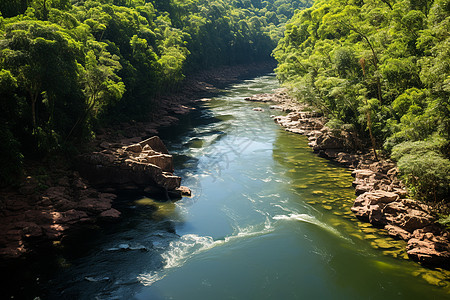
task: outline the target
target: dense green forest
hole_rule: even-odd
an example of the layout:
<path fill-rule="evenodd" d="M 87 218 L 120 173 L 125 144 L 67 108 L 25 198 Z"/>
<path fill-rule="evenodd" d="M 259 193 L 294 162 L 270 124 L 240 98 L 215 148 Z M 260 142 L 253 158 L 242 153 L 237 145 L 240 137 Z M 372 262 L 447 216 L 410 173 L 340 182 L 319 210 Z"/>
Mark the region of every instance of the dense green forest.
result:
<path fill-rule="evenodd" d="M 1 181 L 10 183 L 21 174 L 24 158 L 43 158 L 54 152 L 68 151 L 92 137 L 95 127 L 102 123 L 116 120 L 145 119 L 150 111 L 158 106 L 154 96 L 177 88 L 187 73 L 200 69 L 267 60 L 283 33 L 284 25 L 293 15 L 295 10 L 309 6 L 309 1 L 259 0 L 105 0 L 1 0 L 0 5 L 0 99 L 1 103 L 0 124 Z"/>
<path fill-rule="evenodd" d="M 300 100 L 321 109 L 329 119 L 328 126 L 332 128 L 345 128 L 355 130 L 368 142 L 368 146 L 393 158 L 397 163 L 407 185 L 416 197 L 434 201 L 449 200 L 450 170 L 449 132 L 450 126 L 450 0 L 317 0 L 312 7 L 296 13 L 286 26 L 286 32 L 273 54 L 280 64 L 276 70 L 278 78 Z"/>
<path fill-rule="evenodd" d="M 278 78 L 299 100 L 320 109 L 329 119 L 328 127 L 355 130 L 378 155 L 382 152 L 396 160 L 407 184 L 416 197 L 435 201 L 448 200 L 450 177 L 449 143 L 450 117 L 450 0 L 444 0 L 320 0 L 314 1 L 260 0 L 11 0 L 0 2 L 0 99 L 1 103 L 0 124 L 1 180 L 8 183 L 20 175 L 24 158 L 41 158 L 55 152 L 67 151 L 91 138 L 98 124 L 118 120 L 145 119 L 157 105 L 155 95 L 177 89 L 188 72 L 217 66 L 269 60 L 272 52 L 279 64 L 276 70 Z"/>

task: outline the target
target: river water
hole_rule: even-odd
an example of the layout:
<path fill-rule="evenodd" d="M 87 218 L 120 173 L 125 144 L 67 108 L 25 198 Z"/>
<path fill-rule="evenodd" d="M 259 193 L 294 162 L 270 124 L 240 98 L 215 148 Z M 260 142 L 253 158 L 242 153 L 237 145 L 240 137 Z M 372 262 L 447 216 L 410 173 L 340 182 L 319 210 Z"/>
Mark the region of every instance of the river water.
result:
<path fill-rule="evenodd" d="M 313 154 L 308 146 L 306 137 L 286 132 L 273 122 L 269 115 L 276 114 L 267 105 L 247 102 L 242 99 L 256 93 L 267 92 L 279 86 L 273 74 L 244 81 L 229 88 L 211 101 L 199 103 L 198 109 L 186 117 L 177 125 L 163 130 L 162 136 L 175 160 L 177 174 L 184 178 L 183 184 L 190 187 L 194 194 L 175 203 L 161 203 L 154 199 L 123 197 L 118 205 L 123 212 L 122 221 L 83 237 L 84 242 L 66 245 L 70 250 L 58 258 L 62 267 L 46 286 L 48 297 L 56 299 L 332 299 L 442 299 L 450 298 L 446 271 L 428 270 L 413 262 L 406 260 L 405 243 L 387 237 L 367 224 L 359 222 L 350 211 L 354 196 L 350 171 Z M 255 106 L 263 107 L 263 112 L 252 111 Z"/>

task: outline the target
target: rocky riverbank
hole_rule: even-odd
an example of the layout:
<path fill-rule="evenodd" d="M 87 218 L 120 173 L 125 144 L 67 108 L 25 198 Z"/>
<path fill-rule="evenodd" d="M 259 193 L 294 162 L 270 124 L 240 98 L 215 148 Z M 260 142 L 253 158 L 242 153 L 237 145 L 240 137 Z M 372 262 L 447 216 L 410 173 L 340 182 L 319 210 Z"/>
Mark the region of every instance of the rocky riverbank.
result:
<path fill-rule="evenodd" d="M 387 159 L 376 160 L 370 152 L 368 147 L 352 132 L 344 129 L 338 130 L 333 130 L 325 126 L 326 120 L 321 114 L 304 105 L 300 104 L 293 99 L 282 89 L 278 89 L 272 94 L 255 95 L 245 99 L 250 101 L 271 103 L 270 109 L 285 111 L 288 115 L 278 116 L 273 116 L 275 122 L 291 132 L 306 135 L 314 152 L 323 157 L 339 162 L 344 166 L 353 169 L 352 175 L 356 178 L 353 184 L 355 188 L 356 199 L 351 209 L 360 220 L 369 222 L 378 228 L 384 229 L 388 235 L 407 241 L 407 253 L 410 258 L 426 265 L 446 268 L 450 268 L 450 241 L 448 231 L 437 222 L 437 211 L 430 205 L 408 198 L 408 193 L 398 176 L 398 170 L 394 162 Z"/>
<path fill-rule="evenodd" d="M 122 191 L 144 193 L 150 195 L 159 195 L 161 199 L 175 199 L 191 193 L 188 188 L 180 187 L 181 178 L 173 175 L 172 159 L 162 141 L 157 136 L 159 128 L 176 123 L 180 115 L 185 114 L 195 109 L 188 104 L 217 93 L 228 84 L 235 82 L 241 77 L 273 70 L 273 63 L 243 65 L 199 72 L 187 78 L 178 91 L 154 99 L 155 109 L 149 117 L 149 122 L 139 122 L 131 121 L 100 129 L 91 143 L 85 147 L 85 153 L 72 162 L 63 157 L 54 157 L 45 161 L 25 163 L 27 175 L 17 187 L 8 187 L 0 189 L 0 258 L 16 258 L 28 253 L 40 244 L 49 244 L 60 239 L 72 231 L 88 224 L 94 224 L 100 221 L 112 221 L 120 218 L 121 213 L 112 207 L 116 194 Z"/>

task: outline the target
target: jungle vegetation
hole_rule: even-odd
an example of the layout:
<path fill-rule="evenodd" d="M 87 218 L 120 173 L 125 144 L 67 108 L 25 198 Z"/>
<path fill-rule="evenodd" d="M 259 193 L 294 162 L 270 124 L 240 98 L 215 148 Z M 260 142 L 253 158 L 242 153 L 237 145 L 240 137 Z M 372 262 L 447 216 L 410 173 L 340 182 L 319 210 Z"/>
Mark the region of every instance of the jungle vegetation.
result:
<path fill-rule="evenodd" d="M 145 119 L 157 105 L 154 96 L 177 88 L 187 73 L 200 69 L 267 60 L 283 33 L 284 25 L 293 15 L 294 11 L 310 5 L 308 0 L 289 1 L 284 0 L 52 0 L 0 0 L 0 99 L 1 103 L 0 120 L 0 178 L 2 182 L 11 183 L 20 176 L 24 159 L 42 159 L 56 152 L 72 151 L 85 141 L 92 138 L 95 127 L 106 122 Z"/>
<path fill-rule="evenodd" d="M 296 12 L 286 26 L 286 31 L 273 54 L 279 63 L 276 71 L 279 80 L 301 101 L 312 105 L 323 112 L 330 119 L 328 126 L 332 128 L 346 128 L 357 131 L 377 153 L 382 152 L 396 161 L 405 183 L 416 198 L 435 202 L 449 202 L 450 170 L 449 132 L 450 121 L 450 0 L 316 0 L 311 8 Z"/>
<path fill-rule="evenodd" d="M 275 0 L 1 0 L 0 5 L 0 138 L 1 182 L 11 183 L 21 175 L 24 158 L 40 159 L 61 151 L 75 151 L 79 145 L 93 137 L 95 127 L 108 122 L 145 119 L 158 104 L 153 96 L 176 89 L 189 72 L 218 66 L 269 60 L 272 54 L 278 62 L 277 76 L 296 98 L 322 111 L 329 119 L 328 127 L 353 130 L 377 153 L 389 156 L 397 162 L 405 183 L 416 198 L 436 202 L 449 200 L 450 166 L 449 134 L 450 126 L 450 0 L 301 0 L 295 1 Z"/>

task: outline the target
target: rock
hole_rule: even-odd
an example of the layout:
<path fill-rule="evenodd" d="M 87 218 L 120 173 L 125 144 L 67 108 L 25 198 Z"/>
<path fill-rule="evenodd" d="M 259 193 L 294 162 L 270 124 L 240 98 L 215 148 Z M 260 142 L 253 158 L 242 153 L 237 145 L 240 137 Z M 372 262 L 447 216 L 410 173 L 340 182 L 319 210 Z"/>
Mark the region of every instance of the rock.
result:
<path fill-rule="evenodd" d="M 276 105 L 271 105 L 269 108 L 269 109 L 274 110 L 283 110 L 282 106 Z"/>
<path fill-rule="evenodd" d="M 142 145 L 140 144 L 132 144 L 134 145 L 127 146 L 123 149 L 126 151 L 137 153 L 140 153 L 142 150 Z"/>
<path fill-rule="evenodd" d="M 73 209 L 72 209 L 62 213 L 54 213 L 54 219 L 55 223 L 64 224 L 73 224 L 83 218 L 87 218 L 88 217 L 86 213 L 86 212 Z"/>
<path fill-rule="evenodd" d="M 393 215 L 395 216 L 402 213 L 406 213 L 408 208 L 405 204 L 401 202 L 396 201 L 394 202 L 389 203 L 384 207 L 383 212 L 385 214 Z"/>
<path fill-rule="evenodd" d="M 251 109 L 254 111 L 264 112 L 263 111 L 265 110 L 260 107 L 256 107 L 256 108 Z"/>
<path fill-rule="evenodd" d="M 440 266 L 446 268 L 450 268 L 450 250 L 448 234 L 438 235 L 439 231 L 434 228 L 429 226 L 429 227 L 417 230 L 412 234 L 412 238 L 408 241 L 407 249 L 407 253 L 410 258 L 430 266 Z"/>
<path fill-rule="evenodd" d="M 370 176 L 374 174 L 374 172 L 370 170 L 361 169 L 357 169 L 357 170 L 352 171 L 351 175 L 356 178 L 359 179 L 369 178 Z"/>
<path fill-rule="evenodd" d="M 388 232 L 389 235 L 406 241 L 410 238 L 411 234 L 407 231 L 397 226 L 392 225 L 388 225 L 384 227 Z"/>
<path fill-rule="evenodd" d="M 159 176 L 158 184 L 167 190 L 173 190 L 178 187 L 179 187 L 181 183 L 181 179 L 180 177 L 169 174 L 164 174 L 164 173 Z"/>
<path fill-rule="evenodd" d="M 110 209 L 111 207 L 111 200 L 105 199 L 92 198 L 88 198 L 80 201 L 78 206 L 77 207 L 78 209 L 92 213 L 97 214 L 97 213 L 101 213 Z"/>
<path fill-rule="evenodd" d="M 102 220 L 107 220 L 109 221 L 114 220 L 120 218 L 121 214 L 119 211 L 113 208 L 110 209 L 101 213 L 99 216 Z"/>
<path fill-rule="evenodd" d="M 106 153 L 96 152 L 80 156 L 80 160 L 79 169 L 92 185 L 104 188 L 113 187 L 120 190 L 135 191 L 145 191 L 152 186 L 156 187 L 159 191 L 162 189 L 167 191 L 174 190 L 180 186 L 181 178 L 172 174 L 174 169 L 172 156 L 168 154 L 167 149 L 159 137 L 155 136 L 136 144 L 124 148 L 124 152 L 121 148 L 111 155 Z M 90 205 L 88 201 L 83 201 L 82 204 L 83 209 L 93 211 L 103 210 L 104 206 L 96 207 Z M 127 151 L 131 149 L 135 151 Z"/>
<path fill-rule="evenodd" d="M 140 143 L 141 146 L 144 147 L 147 145 L 152 149 L 158 152 L 165 154 L 169 154 L 169 153 L 166 147 L 162 141 L 158 136 L 154 136 L 141 142 Z"/>
<path fill-rule="evenodd" d="M 355 195 L 358 196 L 367 192 L 371 191 L 372 189 L 372 187 L 368 185 L 359 184 L 355 184 Z"/>
<path fill-rule="evenodd" d="M 146 157 L 146 161 L 159 167 L 164 171 L 167 172 L 173 172 L 174 170 L 172 156 L 167 154 L 157 154 L 159 155 L 154 155 Z"/>
<path fill-rule="evenodd" d="M 434 219 L 433 217 L 427 214 L 427 213 L 420 210 L 414 209 L 408 209 L 406 214 L 404 215 L 402 224 L 401 225 L 402 228 L 409 232 L 413 232 L 417 229 L 423 228 L 433 223 Z"/>
<path fill-rule="evenodd" d="M 184 186 L 180 186 L 179 188 L 176 188 L 180 191 L 182 196 L 190 197 L 192 196 L 192 192 L 189 188 Z"/>
<path fill-rule="evenodd" d="M 100 143 L 99 147 L 105 149 L 109 149 L 111 146 L 111 144 L 105 141 L 101 142 L 103 143 Z"/>
<path fill-rule="evenodd" d="M 318 137 L 316 141 L 316 146 L 312 149 L 316 152 L 320 150 L 341 149 L 343 149 L 343 142 L 340 138 L 332 136 L 333 135 L 328 134 L 324 134 L 324 135 Z"/>
<path fill-rule="evenodd" d="M 190 197 L 192 196 L 192 192 L 191 191 L 188 187 L 182 186 L 179 187 L 169 192 L 168 191 L 169 198 L 172 199 L 180 198 L 185 197 Z"/>
<path fill-rule="evenodd" d="M 63 177 L 58 180 L 58 184 L 59 186 L 68 187 L 70 186 L 70 182 L 68 177 L 66 176 Z"/>
<path fill-rule="evenodd" d="M 382 212 L 386 204 L 390 203 L 399 199 L 398 195 L 389 192 L 379 191 L 374 191 L 370 192 L 367 192 L 357 197 L 351 210 L 355 213 L 356 216 L 364 220 L 369 221 L 373 224 L 378 225 L 382 225 L 387 223 L 386 219 Z"/>

